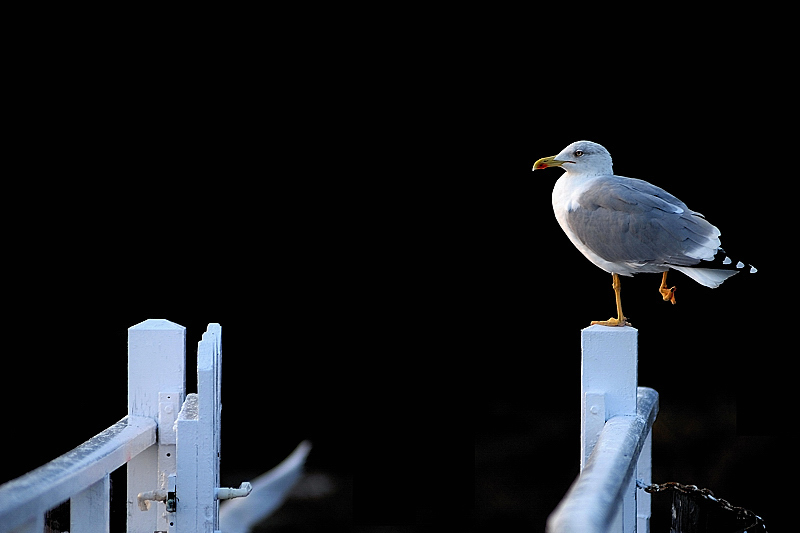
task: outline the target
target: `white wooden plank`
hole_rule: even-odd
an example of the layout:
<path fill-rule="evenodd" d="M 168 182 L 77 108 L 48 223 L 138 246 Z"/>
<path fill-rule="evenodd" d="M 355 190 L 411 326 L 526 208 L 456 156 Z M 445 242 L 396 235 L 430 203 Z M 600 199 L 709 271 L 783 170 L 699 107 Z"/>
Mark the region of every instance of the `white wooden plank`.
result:
<path fill-rule="evenodd" d="M 176 526 L 175 530 L 179 533 L 191 533 L 199 531 L 198 522 L 201 514 L 197 488 L 198 482 L 198 449 L 199 445 L 198 428 L 198 394 L 188 394 L 179 413 L 177 423 L 177 462 L 176 493 L 178 499 L 175 517 Z"/>
<path fill-rule="evenodd" d="M 178 416 L 177 425 L 177 493 L 178 501 L 175 521 L 179 532 L 212 532 L 218 530 L 218 502 L 215 491 L 219 486 L 220 437 L 221 419 L 221 329 L 219 324 L 210 324 L 198 345 L 198 393 L 188 395 Z"/>
<path fill-rule="evenodd" d="M 221 419 L 221 326 L 213 323 L 208 326 L 198 346 L 198 386 L 199 408 L 198 414 L 199 436 L 198 460 L 199 464 L 197 489 L 199 506 L 202 511 L 204 521 L 200 530 L 211 532 L 218 529 L 219 502 L 216 497 L 216 490 L 219 486 Z"/>
<path fill-rule="evenodd" d="M 134 458 L 156 443 L 156 423 L 152 419 L 143 417 L 126 417 L 80 446 L 19 478 L 0 485 L 0 532 L 12 531 L 17 527 L 33 519 L 92 485 L 112 471 Z"/>
<path fill-rule="evenodd" d="M 86 489 L 70 498 L 70 533 L 110 533 L 110 477 L 107 473 L 104 477 Z"/>
<path fill-rule="evenodd" d="M 128 329 L 128 413 L 133 415 L 150 417 L 157 422 L 159 416 L 159 392 L 174 392 L 183 393 L 185 389 L 185 328 L 168 320 L 149 319 Z M 147 511 L 140 511 L 137 502 L 137 495 L 142 492 L 166 488 L 166 476 L 159 476 L 159 448 L 155 447 L 140 455 L 128 464 L 127 489 L 128 532 L 166 530 L 165 503 L 157 502 Z"/>

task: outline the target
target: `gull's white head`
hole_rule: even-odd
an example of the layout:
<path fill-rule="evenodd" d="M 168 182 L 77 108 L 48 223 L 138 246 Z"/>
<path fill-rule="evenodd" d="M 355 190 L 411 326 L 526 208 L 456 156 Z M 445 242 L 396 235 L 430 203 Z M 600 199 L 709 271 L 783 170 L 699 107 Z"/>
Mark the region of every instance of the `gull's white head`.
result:
<path fill-rule="evenodd" d="M 561 167 L 569 173 L 589 175 L 613 175 L 611 155 L 602 145 L 589 141 L 577 141 L 568 146 L 555 156 L 543 158 L 535 162 L 533 170 L 543 169 L 550 167 Z"/>

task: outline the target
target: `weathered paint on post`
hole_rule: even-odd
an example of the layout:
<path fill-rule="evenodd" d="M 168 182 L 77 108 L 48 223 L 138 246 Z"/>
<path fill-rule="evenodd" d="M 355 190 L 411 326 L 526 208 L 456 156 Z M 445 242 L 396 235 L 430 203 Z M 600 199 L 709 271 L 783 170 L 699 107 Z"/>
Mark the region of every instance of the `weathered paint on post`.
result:
<path fill-rule="evenodd" d="M 596 325 L 585 328 L 581 333 L 581 348 L 582 358 L 581 373 L 582 405 L 581 472 L 606 422 L 614 416 L 625 415 L 635 415 L 638 378 L 638 357 L 637 340 L 638 330 L 632 327 L 611 327 Z M 625 490 L 622 507 L 616 519 L 616 530 L 631 531 L 636 520 L 636 493 L 635 480 L 631 480 Z M 592 413 L 593 407 L 598 413 Z M 602 395 L 602 403 L 598 400 Z"/>
<path fill-rule="evenodd" d="M 219 324 L 210 324 L 198 346 L 198 393 L 188 395 L 178 416 L 177 425 L 177 506 L 175 516 L 178 533 L 211 533 L 218 529 L 218 519 L 219 503 L 216 497 L 219 480 L 221 422 L 221 329 Z"/>
<path fill-rule="evenodd" d="M 108 473 L 98 481 L 74 496 L 70 498 L 70 533 L 110 533 L 110 477 Z"/>
<path fill-rule="evenodd" d="M 185 328 L 175 323 L 161 319 L 149 319 L 128 329 L 128 416 L 143 416 L 159 421 L 159 392 L 174 392 L 185 395 Z M 159 446 L 152 446 L 127 464 L 127 495 L 128 531 L 167 531 L 165 503 L 159 502 L 147 511 L 140 511 L 136 497 L 139 493 L 166 488 L 166 480 L 159 476 Z"/>
<path fill-rule="evenodd" d="M 581 333 L 581 352 L 582 356 L 581 373 L 581 422 L 582 432 L 580 464 L 582 470 L 605 422 L 616 415 L 636 415 L 638 371 L 637 329 L 630 327 L 611 327 L 595 325 L 585 328 Z"/>

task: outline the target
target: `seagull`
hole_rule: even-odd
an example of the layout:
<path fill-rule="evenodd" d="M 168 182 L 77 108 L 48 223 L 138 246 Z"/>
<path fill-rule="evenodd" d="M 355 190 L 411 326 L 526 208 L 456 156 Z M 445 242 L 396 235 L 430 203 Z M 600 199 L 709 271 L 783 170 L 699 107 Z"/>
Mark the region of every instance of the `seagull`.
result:
<path fill-rule="evenodd" d="M 552 195 L 552 204 L 557 221 L 570 240 L 591 262 L 612 275 L 618 317 L 602 321 L 592 321 L 591 325 L 614 326 L 631 326 L 621 310 L 619 275 L 628 276 L 638 273 L 663 273 L 659 292 L 664 300 L 675 304 L 675 286 L 669 288 L 666 281 L 669 269 L 680 271 L 702 285 L 715 288 L 746 266 L 741 262 L 734 263 L 727 255 L 722 261 L 715 257 L 718 251 L 724 253 L 719 239 L 720 231 L 699 213 L 691 210 L 682 201 L 660 188 L 645 181 L 613 175 L 611 154 L 602 145 L 588 141 L 579 141 L 569 145 L 557 155 L 536 160 L 532 171 L 558 166 L 566 171 L 556 182 Z M 702 261 L 715 261 L 710 267 L 702 266 Z M 749 273 L 754 273 L 758 270 L 750 265 Z"/>

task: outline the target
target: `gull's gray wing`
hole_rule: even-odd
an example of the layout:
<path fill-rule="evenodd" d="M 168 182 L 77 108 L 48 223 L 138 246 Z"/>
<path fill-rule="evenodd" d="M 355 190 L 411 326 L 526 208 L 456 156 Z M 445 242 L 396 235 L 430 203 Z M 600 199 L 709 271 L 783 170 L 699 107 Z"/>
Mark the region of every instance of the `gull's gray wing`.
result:
<path fill-rule="evenodd" d="M 597 255 L 609 262 L 633 265 L 669 265 L 688 266 L 697 264 L 702 259 L 711 259 L 719 246 L 719 230 L 671 194 L 645 181 L 617 176 L 604 176 L 593 180 L 586 190 L 578 197 L 578 201 L 569 206 L 566 218 L 570 228 L 581 241 Z"/>

